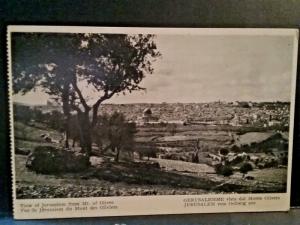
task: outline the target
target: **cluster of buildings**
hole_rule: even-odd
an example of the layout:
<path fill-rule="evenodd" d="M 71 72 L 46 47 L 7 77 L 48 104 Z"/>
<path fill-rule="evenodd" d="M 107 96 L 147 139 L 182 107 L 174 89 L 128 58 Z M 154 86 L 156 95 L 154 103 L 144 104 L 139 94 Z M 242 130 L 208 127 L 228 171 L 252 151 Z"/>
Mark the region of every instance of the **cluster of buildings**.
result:
<path fill-rule="evenodd" d="M 101 109 L 101 112 L 110 113 L 117 111 L 124 113 L 128 120 L 136 122 L 138 124 L 157 124 L 161 123 L 190 124 L 224 125 L 239 126 L 248 126 L 265 127 L 282 126 L 289 127 L 289 103 L 263 103 L 241 102 L 233 102 L 229 103 L 225 102 L 213 102 L 211 103 L 172 103 L 150 104 L 145 103 L 137 104 L 125 104 L 121 105 L 109 104 L 104 104 Z"/>
<path fill-rule="evenodd" d="M 219 102 L 203 103 L 154 103 L 124 104 L 104 104 L 100 106 L 99 113 L 104 113 L 111 114 L 117 111 L 123 113 L 129 121 L 135 122 L 140 125 L 147 124 L 171 123 L 184 125 L 189 124 L 225 125 L 238 126 L 274 127 L 277 126 L 289 127 L 289 117 L 290 113 L 289 109 L 290 105 L 289 103 L 276 102 L 259 103 L 245 102 Z M 49 101 L 46 105 L 28 106 L 27 107 L 38 109 L 44 113 L 51 113 L 52 110 L 61 111 L 61 106 Z M 25 107 L 24 105 L 18 105 L 20 106 Z"/>

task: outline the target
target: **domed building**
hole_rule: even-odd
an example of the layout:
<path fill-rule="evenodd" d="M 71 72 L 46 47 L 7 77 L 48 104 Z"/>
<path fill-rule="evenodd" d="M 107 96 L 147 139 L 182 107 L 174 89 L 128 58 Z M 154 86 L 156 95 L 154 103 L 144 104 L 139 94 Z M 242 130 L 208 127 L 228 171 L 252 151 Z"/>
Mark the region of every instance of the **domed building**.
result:
<path fill-rule="evenodd" d="M 150 116 L 151 117 L 152 116 L 152 112 L 151 108 L 145 108 L 143 112 L 143 117 L 149 117 Z"/>
<path fill-rule="evenodd" d="M 151 109 L 152 108 L 145 108 L 143 111 L 143 112 L 142 116 L 138 118 L 138 122 L 141 123 L 154 123 L 158 122 L 159 118 L 155 116 L 154 117 Z"/>

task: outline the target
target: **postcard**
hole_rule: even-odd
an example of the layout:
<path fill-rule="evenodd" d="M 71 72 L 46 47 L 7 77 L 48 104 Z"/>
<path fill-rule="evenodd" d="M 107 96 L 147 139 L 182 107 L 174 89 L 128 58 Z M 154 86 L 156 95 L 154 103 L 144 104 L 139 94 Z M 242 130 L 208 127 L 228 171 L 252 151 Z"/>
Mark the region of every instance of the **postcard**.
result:
<path fill-rule="evenodd" d="M 60 218 L 137 215 L 208 213 L 226 212 L 289 211 L 290 198 L 291 172 L 298 36 L 298 29 L 235 29 L 104 27 L 48 26 L 8 26 L 7 39 L 8 52 L 11 140 L 13 184 L 13 200 L 14 218 L 19 219 Z"/>

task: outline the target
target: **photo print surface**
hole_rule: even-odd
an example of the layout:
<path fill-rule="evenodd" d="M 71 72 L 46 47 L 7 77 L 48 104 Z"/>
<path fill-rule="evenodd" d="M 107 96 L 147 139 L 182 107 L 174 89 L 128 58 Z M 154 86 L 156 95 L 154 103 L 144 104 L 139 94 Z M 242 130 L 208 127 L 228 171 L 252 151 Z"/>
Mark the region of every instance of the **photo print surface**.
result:
<path fill-rule="evenodd" d="M 55 27 L 11 26 L 8 32 L 12 141 L 14 184 L 14 209 L 16 218 L 33 218 L 125 215 L 242 211 L 285 210 L 289 209 L 289 202 L 295 85 L 297 42 L 297 31 L 288 29 L 193 29 Z"/>

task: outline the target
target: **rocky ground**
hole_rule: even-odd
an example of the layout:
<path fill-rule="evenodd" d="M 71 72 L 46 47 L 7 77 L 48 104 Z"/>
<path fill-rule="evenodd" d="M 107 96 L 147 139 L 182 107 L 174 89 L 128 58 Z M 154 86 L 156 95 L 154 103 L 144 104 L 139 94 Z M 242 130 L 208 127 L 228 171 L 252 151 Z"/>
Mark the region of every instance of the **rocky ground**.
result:
<path fill-rule="evenodd" d="M 184 195 L 222 193 L 277 192 L 285 192 L 285 184 L 281 182 L 285 173 L 283 169 L 274 171 L 270 169 L 261 171 L 259 170 L 251 171 L 251 176 L 255 176 L 255 180 L 243 180 L 241 174 L 235 174 L 229 178 L 211 173 L 195 173 L 195 167 L 191 167 L 191 171 L 187 171 L 188 167 L 182 167 L 186 170 L 181 172 L 182 162 L 177 167 L 175 162 L 171 160 L 161 160 L 164 166 L 163 171 L 155 168 L 142 168 L 136 165 L 131 169 L 127 168 L 128 164 L 124 163 L 113 164 L 109 166 L 103 164 L 96 166 L 90 170 L 79 173 L 73 173 L 57 175 L 48 175 L 38 174 L 25 168 L 24 164 L 26 160 L 26 156 L 17 155 L 16 159 L 17 173 L 17 179 L 16 188 L 17 198 L 23 199 L 46 198 L 65 198 L 88 197 L 150 195 Z M 271 175 L 276 176 L 277 180 L 271 177 Z"/>
<path fill-rule="evenodd" d="M 208 193 L 207 191 L 194 189 L 173 189 L 165 187 L 159 186 L 153 187 L 155 186 L 140 187 L 142 186 L 130 186 L 123 184 L 110 184 L 112 185 L 95 186 L 73 185 L 63 185 L 65 186 L 57 185 L 18 185 L 16 190 L 18 198 L 21 199 L 49 198 L 65 198 L 88 197 L 127 196 L 131 196 L 160 195 L 176 195 L 197 194 L 201 194 Z"/>

